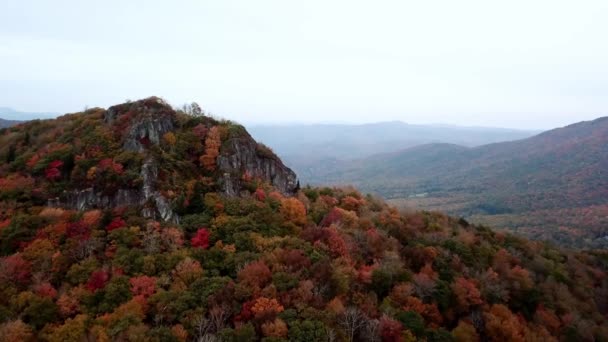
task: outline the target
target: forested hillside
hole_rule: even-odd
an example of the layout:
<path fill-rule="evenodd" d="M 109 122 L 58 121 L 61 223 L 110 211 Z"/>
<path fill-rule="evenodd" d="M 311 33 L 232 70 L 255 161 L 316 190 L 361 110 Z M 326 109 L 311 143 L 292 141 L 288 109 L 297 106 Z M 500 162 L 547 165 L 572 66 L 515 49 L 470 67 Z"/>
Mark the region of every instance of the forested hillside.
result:
<path fill-rule="evenodd" d="M 420 212 L 401 213 L 377 198 L 350 188 L 299 188 L 295 176 L 266 146 L 256 144 L 242 127 L 231 122 L 212 119 L 194 107 L 178 113 L 158 98 L 150 99 L 63 116 L 55 120 L 28 123 L 0 131 L 0 340 L 5 341 L 376 341 L 597 341 L 608 340 L 608 252 L 577 252 L 533 242 L 438 213 Z"/>
<path fill-rule="evenodd" d="M 530 237 L 549 240 L 566 245 L 584 247 L 608 247 L 608 189 L 608 117 L 588 122 L 583 122 L 543 133 L 534 137 L 517 141 L 491 144 L 473 148 L 447 144 L 432 144 L 415 147 L 400 152 L 375 156 L 351 162 L 329 164 L 303 180 L 317 184 L 353 184 L 366 191 L 374 192 L 395 200 L 394 203 L 412 207 L 444 211 L 456 215 L 470 217 L 473 221 L 489 223 L 515 230 Z"/>

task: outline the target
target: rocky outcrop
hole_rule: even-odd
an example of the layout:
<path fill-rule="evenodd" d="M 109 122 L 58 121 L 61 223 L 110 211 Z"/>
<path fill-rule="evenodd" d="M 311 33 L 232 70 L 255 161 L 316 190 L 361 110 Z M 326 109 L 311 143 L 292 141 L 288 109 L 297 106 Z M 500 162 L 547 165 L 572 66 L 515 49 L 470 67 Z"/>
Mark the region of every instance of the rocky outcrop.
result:
<path fill-rule="evenodd" d="M 111 107 L 104 113 L 104 121 L 108 124 L 113 124 L 123 116 L 128 116 L 129 126 L 128 133 L 123 143 L 123 148 L 129 151 L 144 152 L 148 144 L 159 144 L 163 135 L 166 133 L 174 130 L 174 123 L 175 113 L 171 107 L 160 98 L 152 97 L 133 103 L 127 103 Z"/>
<path fill-rule="evenodd" d="M 61 199 L 57 198 L 48 201 L 48 206 L 63 207 L 79 210 L 86 210 L 96 208 L 110 208 L 124 206 L 143 206 L 142 215 L 145 217 L 178 223 L 179 218 L 173 211 L 169 202 L 156 188 L 156 180 L 158 176 L 158 166 L 152 157 L 148 155 L 139 172 L 143 183 L 140 189 L 121 189 L 110 195 L 104 193 L 103 189 L 88 188 L 83 190 L 66 191 Z M 123 148 L 128 151 L 133 151 L 145 154 L 148 146 L 152 144 L 159 144 L 164 134 L 174 130 L 175 113 L 171 107 L 161 99 L 154 97 L 135 102 L 123 104 L 111 107 L 104 113 L 104 122 L 109 125 L 120 126 L 121 122 L 127 122 L 126 136 L 123 142 Z"/>
<path fill-rule="evenodd" d="M 133 189 L 121 189 L 109 195 L 107 189 L 91 188 L 67 191 L 59 198 L 48 200 L 49 206 L 62 207 L 78 210 L 86 210 L 96 208 L 110 208 L 124 206 L 133 206 L 141 208 L 143 216 L 177 223 L 179 218 L 172 208 L 170 201 L 158 190 L 159 162 L 163 157 L 149 147 L 160 144 L 166 133 L 176 130 L 177 114 L 168 104 L 158 98 L 154 97 L 113 106 L 103 113 L 103 123 L 109 125 L 119 138 L 124 150 L 138 153 L 143 156 L 143 163 L 139 172 L 141 187 Z M 225 128 L 228 136 L 222 143 L 216 162 L 216 182 L 226 196 L 240 196 L 247 186 L 244 175 L 270 184 L 276 189 L 286 195 L 294 194 L 300 188 L 295 173 L 290 169 L 268 148 L 257 143 L 241 126 L 223 123 L 209 118 L 199 123 L 207 128 L 221 124 Z"/>
<path fill-rule="evenodd" d="M 283 164 L 281 160 L 268 149 L 257 144 L 249 134 L 245 133 L 240 137 L 230 139 L 224 143 L 217 164 L 222 176 L 220 183 L 224 193 L 230 196 L 238 196 L 243 188 L 243 175 L 247 174 L 254 178 L 258 178 L 271 184 L 278 190 L 287 195 L 290 195 L 296 192 L 299 186 L 296 175 L 293 171 Z"/>
<path fill-rule="evenodd" d="M 172 118 L 164 116 L 166 117 L 152 118 L 145 118 L 139 122 L 134 123 L 123 145 L 125 150 L 132 151 L 143 152 L 145 149 L 145 144 L 148 142 L 152 144 L 159 144 L 161 138 L 164 134 L 173 130 L 174 128 Z"/>
<path fill-rule="evenodd" d="M 143 215 L 145 217 L 151 217 L 155 218 L 158 216 L 163 220 L 178 223 L 179 219 L 177 215 L 173 211 L 169 202 L 159 191 L 155 190 L 155 183 L 158 176 L 158 167 L 152 158 L 148 158 L 142 166 L 141 174 L 143 181 L 142 192 L 143 198 L 145 202 L 151 202 L 155 205 L 151 208 L 144 208 Z"/>

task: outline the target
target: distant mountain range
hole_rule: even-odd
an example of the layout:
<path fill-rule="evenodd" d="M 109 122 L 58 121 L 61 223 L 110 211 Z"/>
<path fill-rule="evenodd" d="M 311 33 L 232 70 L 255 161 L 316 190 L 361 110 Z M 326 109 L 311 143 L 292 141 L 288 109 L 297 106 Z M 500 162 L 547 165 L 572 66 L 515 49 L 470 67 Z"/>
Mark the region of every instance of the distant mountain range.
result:
<path fill-rule="evenodd" d="M 19 111 L 9 107 L 0 107 L 0 121 L 25 121 L 37 119 L 49 119 L 57 117 L 60 113 L 46 112 L 27 112 Z"/>
<path fill-rule="evenodd" d="M 318 167 L 341 160 L 364 158 L 377 154 L 397 151 L 419 145 L 440 142 L 472 147 L 495 142 L 515 140 L 529 137 L 541 132 L 496 128 L 447 126 L 448 125 L 414 125 L 396 121 L 354 125 L 350 124 L 270 125 L 260 126 L 252 125 L 247 127 L 253 137 L 271 147 L 304 179 L 313 179 Z"/>
<path fill-rule="evenodd" d="M 603 246 L 608 244 L 608 172 L 608 116 L 592 121 L 579 123 L 546 132 L 530 138 L 516 141 L 490 144 L 472 148 L 453 144 L 427 144 L 392 153 L 381 154 L 353 161 L 336 161 L 317 166 L 313 171 L 301 174 L 302 181 L 316 184 L 353 184 L 366 191 L 375 192 L 392 199 L 394 203 L 406 206 L 444 211 L 501 227 L 515 229 L 537 238 L 549 239 L 565 244 L 586 245 L 590 243 Z"/>

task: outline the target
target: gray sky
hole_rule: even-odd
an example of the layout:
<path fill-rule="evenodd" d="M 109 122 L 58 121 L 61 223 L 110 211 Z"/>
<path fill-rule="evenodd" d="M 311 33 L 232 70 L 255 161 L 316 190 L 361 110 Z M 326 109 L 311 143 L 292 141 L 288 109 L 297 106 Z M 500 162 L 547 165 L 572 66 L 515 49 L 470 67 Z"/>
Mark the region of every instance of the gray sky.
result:
<path fill-rule="evenodd" d="M 3 0 L 0 6 L 0 105 L 28 111 L 78 111 L 87 106 L 104 106 L 152 95 L 162 96 L 175 105 L 194 100 L 217 115 L 244 122 L 366 122 L 397 120 L 413 123 L 438 123 L 526 128 L 548 128 L 608 115 L 608 0 L 466 0 L 384 1 L 326 0 L 288 1 L 250 0 L 132 1 Z"/>

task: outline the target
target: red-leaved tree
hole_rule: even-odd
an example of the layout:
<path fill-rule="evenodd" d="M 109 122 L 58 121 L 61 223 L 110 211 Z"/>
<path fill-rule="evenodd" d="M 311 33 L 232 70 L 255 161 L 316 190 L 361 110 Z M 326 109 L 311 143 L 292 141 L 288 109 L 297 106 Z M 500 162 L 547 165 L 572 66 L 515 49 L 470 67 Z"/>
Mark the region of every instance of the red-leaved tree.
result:
<path fill-rule="evenodd" d="M 191 243 L 193 247 L 204 249 L 206 249 L 209 247 L 209 243 L 210 233 L 206 228 L 201 228 L 196 232 L 195 236 L 191 239 Z"/>
<path fill-rule="evenodd" d="M 91 275 L 86 285 L 86 286 L 89 290 L 93 291 L 104 288 L 107 283 L 109 280 L 109 273 L 103 270 L 97 270 L 99 271 L 94 271 Z"/>
<path fill-rule="evenodd" d="M 403 328 L 401 323 L 390 318 L 386 316 L 383 316 L 380 321 L 380 333 L 383 342 L 398 342 L 402 341 L 401 337 L 401 333 Z"/>
<path fill-rule="evenodd" d="M 121 228 L 126 226 L 126 222 L 121 218 L 120 217 L 116 217 L 106 226 L 106 230 L 109 231 L 110 231 Z"/>
<path fill-rule="evenodd" d="M 134 296 L 141 295 L 148 297 L 154 294 L 156 287 L 156 278 L 147 276 L 140 276 L 138 277 L 134 277 L 129 280 L 131 287 L 131 291 Z"/>
<path fill-rule="evenodd" d="M 0 281 L 11 281 L 15 283 L 23 285 L 28 283 L 30 277 L 31 265 L 28 261 L 24 260 L 19 254 L 16 254 L 0 259 Z"/>
<path fill-rule="evenodd" d="M 60 178 L 61 176 L 61 172 L 59 169 L 62 165 L 63 167 L 63 162 L 59 160 L 55 160 L 51 162 L 50 162 L 47 167 L 45 171 L 45 177 L 50 180 L 56 180 Z"/>

